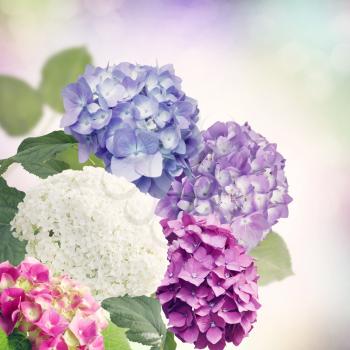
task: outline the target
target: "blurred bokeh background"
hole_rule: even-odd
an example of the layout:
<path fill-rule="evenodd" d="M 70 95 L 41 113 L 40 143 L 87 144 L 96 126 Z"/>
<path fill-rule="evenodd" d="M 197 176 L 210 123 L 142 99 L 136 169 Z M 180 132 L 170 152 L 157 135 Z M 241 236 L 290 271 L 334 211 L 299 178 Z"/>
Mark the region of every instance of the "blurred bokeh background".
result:
<path fill-rule="evenodd" d="M 290 217 L 280 222 L 275 228 L 286 240 L 292 256 L 295 275 L 282 282 L 272 284 L 260 290 L 262 308 L 255 328 L 241 346 L 241 350 L 350 350 L 350 175 L 350 2 L 337 0 L 317 1 L 295 0 L 291 1 L 179 0 L 0 0 L 0 74 L 19 78 L 35 89 L 41 85 L 41 70 L 48 58 L 62 50 L 73 47 L 85 47 L 97 65 L 127 61 L 153 65 L 173 63 L 178 75 L 182 77 L 184 90 L 199 101 L 201 112 L 201 127 L 206 128 L 215 121 L 234 119 L 241 123 L 247 121 L 270 141 L 277 143 L 279 151 L 287 158 L 287 173 L 294 202 L 290 207 Z M 43 108 L 42 118 L 25 129 L 25 136 L 11 124 L 11 110 L 0 109 L 0 159 L 14 154 L 21 140 L 30 135 L 39 135 L 59 128 L 60 110 L 47 104 Z M 6 174 L 9 184 L 25 190 L 37 180 L 15 165 Z M 25 118 L 29 113 L 19 97 L 14 99 L 13 110 Z M 179 344 L 178 350 L 190 349 L 193 347 Z M 0 84 L 0 89 L 7 89 L 6 84 Z M 143 348 L 135 343 L 134 350 Z"/>

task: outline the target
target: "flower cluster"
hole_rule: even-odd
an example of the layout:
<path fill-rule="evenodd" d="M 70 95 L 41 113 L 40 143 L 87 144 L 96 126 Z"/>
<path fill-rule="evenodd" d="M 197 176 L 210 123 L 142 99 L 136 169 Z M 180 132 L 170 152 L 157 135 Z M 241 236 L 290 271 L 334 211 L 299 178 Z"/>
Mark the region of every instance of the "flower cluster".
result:
<path fill-rule="evenodd" d="M 257 291 L 257 278 L 256 268 L 252 259 L 245 253 L 245 249 L 239 245 L 227 226 L 220 226 L 215 217 L 194 217 L 182 212 L 177 220 L 162 220 L 163 230 L 169 242 L 169 249 L 168 258 L 170 262 L 164 279 L 157 291 L 157 296 L 168 319 L 171 331 L 184 342 L 194 343 L 196 348 L 202 349 L 208 346 L 210 350 L 223 350 L 227 342 L 231 342 L 236 345 L 240 344 L 243 338 L 248 335 L 256 318 L 256 311 L 259 307 Z"/>
<path fill-rule="evenodd" d="M 86 161 L 91 152 L 104 160 L 107 170 L 116 175 L 124 177 L 138 186 L 141 191 L 150 193 L 154 197 L 160 198 L 168 191 L 173 178 L 182 174 L 188 167 L 188 159 L 196 153 L 201 142 L 200 133 L 196 125 L 198 118 L 197 102 L 191 98 L 187 97 L 181 89 L 181 79 L 176 76 L 172 66 L 155 67 L 123 63 L 103 68 L 89 66 L 77 82 L 69 85 L 63 90 L 63 100 L 66 112 L 61 123 L 66 132 L 74 136 L 79 141 L 79 158 L 81 162 Z"/>
<path fill-rule="evenodd" d="M 43 180 L 37 186 L 28 191 L 12 223 L 14 237 L 27 241 L 26 254 L 37 258 L 58 273 L 67 273 L 75 279 L 90 287 L 93 294 L 98 300 L 113 296 L 122 296 L 127 294 L 131 296 L 147 295 L 154 293 L 166 270 L 167 260 L 167 244 L 162 232 L 162 228 L 154 214 L 155 199 L 148 195 L 140 192 L 135 185 L 122 178 L 110 174 L 101 168 L 86 167 L 81 171 L 68 170 Z"/>
<path fill-rule="evenodd" d="M 47 267 L 33 258 L 27 258 L 17 268 L 6 262 L 0 264 L 0 326 L 8 335 L 12 333 L 15 327 L 20 331 L 26 333 L 32 344 L 32 350 L 46 350 L 53 349 L 66 350 L 70 349 L 75 350 L 82 349 L 104 350 L 104 342 L 101 332 L 109 325 L 104 311 L 91 295 L 88 289 L 80 285 L 73 280 L 66 276 L 53 277 Z"/>
<path fill-rule="evenodd" d="M 217 122 L 203 133 L 205 146 L 201 152 L 191 160 L 191 165 L 193 176 L 182 176 L 174 181 L 168 193 L 159 203 L 156 210 L 157 215 L 168 218 L 175 218 L 181 210 L 197 215 L 206 215 L 213 214 L 217 215 L 221 222 L 230 224 L 232 230 L 239 242 L 249 249 L 255 246 L 263 239 L 263 235 L 277 222 L 279 218 L 288 216 L 288 205 L 292 200 L 288 193 L 288 186 L 284 171 L 285 161 L 281 155 L 276 149 L 276 145 L 270 143 L 262 136 L 253 131 L 248 124 L 241 126 L 233 122 L 223 123 Z"/>

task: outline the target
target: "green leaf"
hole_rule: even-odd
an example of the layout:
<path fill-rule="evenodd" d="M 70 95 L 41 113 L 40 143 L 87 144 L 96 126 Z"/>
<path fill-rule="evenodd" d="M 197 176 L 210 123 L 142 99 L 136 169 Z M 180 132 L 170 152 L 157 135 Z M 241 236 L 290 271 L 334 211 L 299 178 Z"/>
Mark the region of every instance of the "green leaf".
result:
<path fill-rule="evenodd" d="M 10 225 L 6 225 L 0 224 L 0 239 L 1 243 L 0 248 L 0 263 L 8 260 L 8 261 L 14 265 L 18 265 L 24 259 L 26 251 L 25 249 L 26 245 L 26 241 L 20 241 L 12 236 Z"/>
<path fill-rule="evenodd" d="M 70 167 L 69 164 L 57 159 L 56 156 L 61 152 L 77 144 L 74 138 L 66 134 L 62 131 L 55 131 L 43 136 L 25 139 L 19 147 L 16 155 L 8 159 L 0 160 L 0 175 L 4 173 L 12 163 L 21 163 L 26 170 L 42 178 L 58 173 Z"/>
<path fill-rule="evenodd" d="M 16 78 L 2 75 L 0 78 L 0 126 L 10 135 L 16 136 L 28 133 L 38 122 L 42 115 L 42 103 L 40 94 L 25 82 Z"/>
<path fill-rule="evenodd" d="M 0 177 L 0 224 L 9 224 L 17 212 L 17 208 L 19 203 L 23 200 L 25 195 L 24 192 L 19 191 L 16 189 L 8 186 L 4 178 Z"/>
<path fill-rule="evenodd" d="M 108 328 L 103 331 L 105 350 L 116 350 L 114 349 L 123 350 L 131 350 L 131 348 L 125 334 L 125 330 L 119 328 L 112 322 L 110 322 Z"/>
<path fill-rule="evenodd" d="M 110 298 L 103 301 L 102 306 L 110 313 L 112 322 L 113 322 L 119 327 L 129 329 L 126 333 L 128 340 L 157 348 L 161 346 L 166 335 L 166 328 L 161 317 L 161 310 L 159 302 L 155 299 L 146 296 L 134 297 L 125 296 L 121 297 Z"/>
<path fill-rule="evenodd" d="M 6 172 L 9 166 L 14 163 L 20 163 L 28 171 L 42 178 L 59 173 L 67 169 L 81 170 L 84 166 L 88 165 L 98 167 L 104 167 L 104 162 L 92 154 L 86 163 L 79 163 L 78 156 L 78 145 L 75 139 L 71 136 L 66 134 L 62 131 L 56 131 L 43 136 L 25 139 L 20 145 L 16 155 L 7 159 L 0 160 L 0 175 Z"/>
<path fill-rule="evenodd" d="M 8 338 L 9 346 L 9 350 L 30 350 L 32 349 L 31 345 L 29 341 L 24 334 L 18 331 L 14 331 Z"/>
<path fill-rule="evenodd" d="M 23 199 L 25 195 L 24 193 L 14 188 L 9 187 L 4 179 L 0 177 L 0 249 L 0 262 L 8 260 L 15 265 L 19 264 L 24 258 L 25 254 L 25 250 L 26 242 L 20 241 L 12 236 L 11 230 L 10 223 L 16 214 L 18 205 Z"/>
<path fill-rule="evenodd" d="M 61 94 L 63 88 L 67 85 L 76 81 L 79 75 L 80 75 L 84 72 L 86 65 L 91 63 L 92 59 L 85 47 L 78 47 L 67 49 L 56 54 L 47 61 L 42 70 L 42 79 L 40 87 L 40 91 L 45 102 L 58 112 L 64 112 Z"/>
<path fill-rule="evenodd" d="M 282 280 L 289 276 L 293 275 L 290 255 L 284 240 L 276 233 L 270 232 L 266 237 L 256 248 L 251 251 L 251 255 L 256 259 L 257 266 L 260 277 L 259 282 L 260 285 L 266 285 L 272 282 Z"/>
<path fill-rule="evenodd" d="M 83 169 L 83 167 L 88 165 L 91 166 L 100 167 L 104 167 L 104 164 L 102 160 L 98 158 L 94 155 L 91 155 L 88 161 L 84 163 L 80 163 L 78 157 L 78 145 L 76 144 L 71 147 L 58 154 L 57 153 L 56 159 L 64 162 L 69 165 L 69 168 L 75 170 L 79 170 Z"/>
<path fill-rule="evenodd" d="M 174 334 L 168 331 L 166 334 L 166 337 L 164 338 L 163 345 L 162 349 L 165 350 L 175 350 L 177 346 L 175 341 L 174 338 Z"/>
<path fill-rule="evenodd" d="M 0 326 L 0 350 L 9 350 L 8 343 L 7 335 L 5 334 L 1 328 Z"/>

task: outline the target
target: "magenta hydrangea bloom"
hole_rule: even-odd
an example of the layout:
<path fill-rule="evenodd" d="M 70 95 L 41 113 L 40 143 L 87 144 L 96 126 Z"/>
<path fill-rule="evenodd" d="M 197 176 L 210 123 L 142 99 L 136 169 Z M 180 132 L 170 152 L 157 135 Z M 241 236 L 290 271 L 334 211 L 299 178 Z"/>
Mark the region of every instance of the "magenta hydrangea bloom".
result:
<path fill-rule="evenodd" d="M 221 223 L 230 224 L 232 230 L 239 242 L 249 249 L 253 248 L 262 240 L 264 236 L 279 219 L 288 216 L 288 205 L 292 200 L 288 193 L 288 184 L 284 173 L 285 161 L 281 154 L 276 151 L 276 144 L 271 144 L 262 136 L 253 131 L 247 123 L 241 126 L 234 122 L 217 122 L 203 133 L 205 147 L 197 156 L 192 158 L 191 165 L 193 176 L 186 176 L 178 177 L 172 184 L 171 188 L 165 197 L 159 201 L 156 213 L 165 218 L 176 218 L 180 210 L 196 215 L 204 215 L 214 214 L 219 218 Z"/>
<path fill-rule="evenodd" d="M 102 331 L 109 325 L 103 310 L 90 294 L 89 290 L 66 276 L 51 276 L 49 269 L 34 258 L 27 258 L 18 267 L 12 266 L 9 262 L 0 263 L 0 326 L 7 335 L 11 334 L 16 329 L 26 334 L 32 345 L 32 350 L 47 350 L 51 349 L 64 350 L 72 349 L 87 350 L 104 350 Z"/>
<path fill-rule="evenodd" d="M 252 329 L 252 325 L 256 320 L 256 312 L 260 305 L 258 301 L 257 284 L 258 277 L 253 259 L 247 255 L 244 248 L 238 244 L 227 225 L 221 225 L 213 215 L 207 218 L 191 216 L 183 211 L 176 220 L 162 220 L 163 229 L 169 243 L 169 252 L 168 259 L 170 263 L 163 281 L 157 291 L 157 295 L 169 323 L 170 330 L 180 339 L 184 342 L 193 343 L 197 349 L 202 349 L 208 346 L 210 350 L 223 350 L 227 342 L 238 346 Z"/>

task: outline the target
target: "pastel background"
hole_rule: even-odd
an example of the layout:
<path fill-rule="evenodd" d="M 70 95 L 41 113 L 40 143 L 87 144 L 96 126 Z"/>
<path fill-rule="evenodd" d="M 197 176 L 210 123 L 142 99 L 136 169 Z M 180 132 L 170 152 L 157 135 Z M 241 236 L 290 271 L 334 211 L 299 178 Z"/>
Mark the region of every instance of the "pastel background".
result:
<path fill-rule="evenodd" d="M 0 0 L 0 74 L 14 75 L 37 87 L 40 81 L 40 70 L 47 57 L 62 49 L 75 46 L 85 46 L 93 56 L 95 64 L 103 65 L 125 61 L 149 64 L 173 63 L 187 93 L 199 101 L 203 129 L 217 120 L 234 119 L 241 123 L 248 121 L 258 131 L 277 144 L 279 150 L 287 159 L 287 173 L 294 202 L 290 205 L 290 217 L 280 222 L 275 228 L 286 240 L 292 256 L 295 275 L 279 283 L 275 283 L 260 289 L 262 306 L 255 328 L 241 346 L 241 350 L 350 350 L 350 175 L 350 1 L 300 1 L 158 0 L 69 0 Z M 6 174 L 9 184 L 25 190 L 37 180 L 15 165 Z M 60 115 L 46 107 L 45 116 L 29 135 L 38 135 L 58 128 Z M 14 154 L 22 138 L 12 138 L 0 129 L 0 159 Z M 179 343 L 178 350 L 193 348 Z M 136 344 L 132 347 L 137 350 L 144 348 Z"/>

